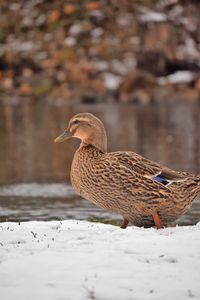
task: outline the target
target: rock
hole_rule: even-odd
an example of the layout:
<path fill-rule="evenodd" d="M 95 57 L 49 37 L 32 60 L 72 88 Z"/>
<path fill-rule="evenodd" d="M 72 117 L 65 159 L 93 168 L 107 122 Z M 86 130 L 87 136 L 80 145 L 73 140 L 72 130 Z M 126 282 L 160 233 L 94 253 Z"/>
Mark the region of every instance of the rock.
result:
<path fill-rule="evenodd" d="M 21 95 L 28 95 L 32 94 L 32 90 L 29 84 L 25 83 L 23 83 L 19 86 L 18 90 L 18 94 Z"/>
<path fill-rule="evenodd" d="M 148 72 L 142 70 L 136 69 L 127 74 L 124 79 L 120 86 L 120 93 L 119 100 L 123 102 L 137 102 L 146 103 L 150 101 L 153 90 L 157 83 L 156 79 L 157 78 Z"/>
<path fill-rule="evenodd" d="M 198 74 L 200 68 L 199 37 L 200 20 L 199 15 L 200 5 L 199 1 L 180 1 L 176 0 L 150 1 L 112 1 L 108 2 L 100 1 L 88 1 L 68 2 L 61 0 L 54 3 L 50 1 L 25 1 L 22 5 L 13 0 L 1 0 L 1 8 L 3 12 L 0 21 L 0 70 L 2 74 L 0 86 L 3 93 L 10 93 L 14 95 L 17 87 L 20 94 L 29 94 L 35 91 L 34 81 L 36 77 L 51 82 L 51 89 L 42 84 L 36 91 L 35 95 L 46 93 L 55 93 L 59 98 L 59 92 L 61 97 L 69 91 L 75 91 L 80 95 L 87 95 L 86 89 L 92 90 L 93 95 L 99 94 L 107 99 L 112 95 L 119 95 L 120 101 L 128 102 L 132 99 L 144 103 L 151 101 L 157 83 L 155 78 L 165 78 L 177 72 L 184 71 Z M 200 91 L 199 77 L 180 83 L 174 82 L 169 78 L 160 87 L 165 89 L 190 87 Z M 137 75 L 130 74 L 136 68 Z M 11 72 L 13 76 L 9 76 L 7 72 Z"/>
<path fill-rule="evenodd" d="M 12 89 L 14 84 L 13 79 L 14 78 L 8 77 L 1 79 L 1 82 L 0 87 L 3 91 L 7 91 L 7 92 L 11 90 Z"/>

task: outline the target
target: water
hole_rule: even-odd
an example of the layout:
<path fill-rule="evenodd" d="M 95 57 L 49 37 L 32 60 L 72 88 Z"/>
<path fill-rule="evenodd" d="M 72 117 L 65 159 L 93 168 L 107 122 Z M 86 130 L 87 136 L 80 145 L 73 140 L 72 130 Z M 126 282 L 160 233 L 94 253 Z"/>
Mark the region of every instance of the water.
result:
<path fill-rule="evenodd" d="M 98 208 L 75 194 L 70 185 L 64 184 L 41 184 L 29 183 L 27 184 L 17 184 L 4 186 L 0 187 L 0 203 L 1 207 L 0 214 L 1 221 L 17 221 L 40 220 L 63 220 L 67 219 L 96 220 L 96 219 L 103 220 L 120 220 L 119 216 L 109 213 Z"/>
<path fill-rule="evenodd" d="M 27 98 L 23 101 L 10 103 L 4 101 L 0 101 L 0 215 L 0 221 L 11 220 L 15 221 L 30 220 L 50 220 L 54 219 L 61 220 L 70 218 L 81 219 L 87 219 L 96 218 L 112 220 L 116 220 L 120 217 L 103 211 L 73 193 L 69 185 L 69 177 L 70 167 L 74 152 L 78 146 L 78 141 L 74 140 L 61 144 L 54 144 L 53 139 L 62 132 L 71 116 L 76 113 L 88 111 L 100 117 L 107 129 L 109 151 L 122 150 L 132 150 L 148 158 L 178 170 L 189 171 L 195 173 L 200 173 L 200 105 L 181 101 L 169 102 L 149 106 L 106 104 L 85 105 L 81 104 L 67 105 L 60 100 L 50 104 L 29 101 Z M 197 201 L 189 212 L 181 218 L 180 224 L 194 224 L 200 220 L 200 203 Z M 30 183 L 27 185 L 19 185 L 19 183 Z"/>

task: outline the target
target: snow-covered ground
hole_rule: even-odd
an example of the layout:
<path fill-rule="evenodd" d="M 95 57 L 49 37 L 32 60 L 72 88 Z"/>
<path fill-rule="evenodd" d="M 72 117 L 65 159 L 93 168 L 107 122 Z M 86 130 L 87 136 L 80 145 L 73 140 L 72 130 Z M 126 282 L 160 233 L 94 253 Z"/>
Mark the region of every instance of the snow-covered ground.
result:
<path fill-rule="evenodd" d="M 47 222 L 0 223 L 0 300 L 30 300 L 35 299 L 40 300 L 83 300 L 87 299 L 108 300 L 158 299 L 165 300 L 173 299 L 182 300 L 191 298 L 200 300 L 200 223 L 194 226 L 168 228 L 160 230 L 129 227 L 125 230 L 109 225 L 70 220 L 61 222 L 57 221 Z"/>

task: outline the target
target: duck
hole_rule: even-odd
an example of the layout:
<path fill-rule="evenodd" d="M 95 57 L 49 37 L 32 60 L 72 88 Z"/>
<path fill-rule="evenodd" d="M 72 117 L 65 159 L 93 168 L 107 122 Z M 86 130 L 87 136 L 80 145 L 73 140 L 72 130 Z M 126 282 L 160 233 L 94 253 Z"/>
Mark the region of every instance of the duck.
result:
<path fill-rule="evenodd" d="M 132 151 L 125 151 L 107 152 L 107 136 L 105 128 L 101 120 L 91 113 L 80 113 L 73 116 L 70 120 L 68 125 L 62 134 L 57 137 L 54 142 L 62 142 L 70 139 L 75 138 L 80 140 L 80 145 L 74 155 L 71 167 L 70 176 L 73 189 L 82 197 L 90 201 L 102 209 L 121 215 L 123 219 L 122 223 L 120 227 L 124 229 L 130 224 L 140 227 L 150 227 L 154 226 L 158 229 L 162 228 L 174 222 L 190 208 L 194 199 L 196 199 L 200 193 L 200 176 L 191 173 L 173 170 L 158 163 L 152 161 Z"/>

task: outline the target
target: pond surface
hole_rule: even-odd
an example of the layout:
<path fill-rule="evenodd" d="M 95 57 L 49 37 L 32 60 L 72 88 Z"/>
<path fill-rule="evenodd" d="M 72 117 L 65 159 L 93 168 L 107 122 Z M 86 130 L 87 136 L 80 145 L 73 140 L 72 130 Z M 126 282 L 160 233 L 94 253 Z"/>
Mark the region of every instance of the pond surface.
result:
<path fill-rule="evenodd" d="M 187 171 L 200 174 L 200 105 L 178 101 L 146 106 L 136 105 L 98 104 L 92 105 L 80 104 L 68 105 L 60 100 L 52 103 L 31 102 L 25 98 L 24 101 L 10 103 L 5 101 L 0 101 L 0 217 L 0 221 L 11 220 L 15 221 L 30 220 L 50 220 L 54 219 L 61 220 L 70 218 L 81 219 L 87 219 L 96 218 L 112 220 L 117 220 L 121 217 L 100 210 L 88 202 L 75 195 L 69 186 L 69 173 L 74 151 L 77 149 L 79 143 L 75 140 L 60 144 L 54 144 L 53 139 L 62 132 L 73 114 L 87 111 L 95 114 L 103 121 L 107 130 L 109 151 L 122 150 L 129 150 L 134 151 L 148 158 L 168 166 L 174 169 Z M 181 218 L 179 224 L 194 224 L 200 220 L 200 202 L 197 201 L 189 212 Z M 25 185 L 21 183 L 30 183 Z"/>

